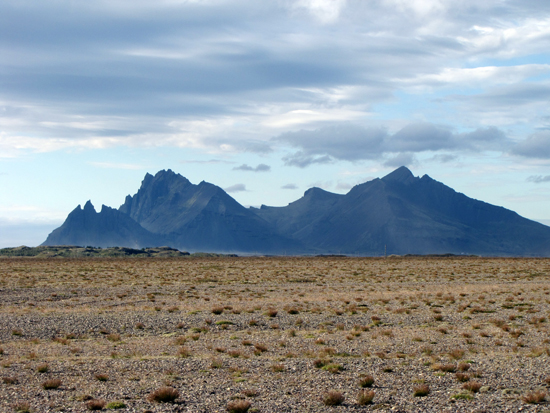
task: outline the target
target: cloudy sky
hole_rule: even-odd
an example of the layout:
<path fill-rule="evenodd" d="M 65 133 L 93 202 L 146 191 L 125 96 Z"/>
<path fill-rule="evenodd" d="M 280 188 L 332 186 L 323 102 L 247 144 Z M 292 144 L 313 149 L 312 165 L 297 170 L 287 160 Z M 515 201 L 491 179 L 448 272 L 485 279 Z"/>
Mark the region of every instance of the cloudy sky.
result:
<path fill-rule="evenodd" d="M 418 176 L 426 174 L 471 197 L 509 208 L 528 218 L 550 223 L 550 3 L 546 0 L 163 0 L 53 1 L 2 0 L 0 8 L 0 246 L 37 245 L 77 206 L 90 199 L 99 211 L 102 204 L 118 208 L 125 196 L 136 192 L 145 173 L 171 168 L 195 183 L 205 180 L 224 188 L 243 205 L 286 205 L 314 185 L 339 194 L 362 182 L 384 175 L 405 164 Z"/>

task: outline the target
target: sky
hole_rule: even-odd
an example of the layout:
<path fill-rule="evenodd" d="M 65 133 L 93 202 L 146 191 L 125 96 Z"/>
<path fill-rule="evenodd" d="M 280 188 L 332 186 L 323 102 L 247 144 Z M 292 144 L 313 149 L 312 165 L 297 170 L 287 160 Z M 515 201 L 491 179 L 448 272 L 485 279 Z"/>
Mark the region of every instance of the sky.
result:
<path fill-rule="evenodd" d="M 203 180 L 220 186 L 244 206 L 283 206 L 301 197 L 306 189 L 316 186 L 332 192 L 346 193 L 355 185 L 387 174 L 404 164 L 417 176 L 427 175 L 471 197 L 516 211 L 524 217 L 550 225 L 550 2 L 546 0 L 162 0 L 47 1 L 3 0 L 0 8 L 0 247 L 40 244 L 78 206 L 90 199 L 98 211 L 103 204 L 116 208 L 137 191 L 145 174 L 169 168 L 197 184 Z"/>

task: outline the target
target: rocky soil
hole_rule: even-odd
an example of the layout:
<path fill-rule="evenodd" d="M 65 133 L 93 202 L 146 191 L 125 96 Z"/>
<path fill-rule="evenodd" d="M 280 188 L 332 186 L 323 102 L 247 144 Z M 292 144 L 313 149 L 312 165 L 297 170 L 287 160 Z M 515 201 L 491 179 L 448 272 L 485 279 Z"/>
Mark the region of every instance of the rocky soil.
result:
<path fill-rule="evenodd" d="M 183 258 L 110 259 L 106 258 L 70 259 L 0 258 L 0 412 L 85 412 L 94 407 L 125 412 L 226 412 L 231 403 L 240 402 L 251 412 L 391 411 L 396 412 L 550 412 L 550 259 L 422 258 Z M 149 396 L 161 387 L 175 388 L 179 395 L 173 402 L 159 403 Z M 342 395 L 340 405 L 326 406 L 324 398 L 330 390 Z M 365 391 L 374 391 L 371 403 L 361 404 L 358 395 Z M 369 375 L 374 381 L 371 387 L 365 387 Z"/>

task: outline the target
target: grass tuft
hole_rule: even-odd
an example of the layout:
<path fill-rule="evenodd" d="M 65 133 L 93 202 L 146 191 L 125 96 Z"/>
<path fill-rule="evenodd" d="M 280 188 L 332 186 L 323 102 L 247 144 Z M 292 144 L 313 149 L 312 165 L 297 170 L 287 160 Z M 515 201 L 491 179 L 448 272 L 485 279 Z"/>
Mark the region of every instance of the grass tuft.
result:
<path fill-rule="evenodd" d="M 532 404 L 538 404 L 544 402 L 546 399 L 547 394 L 543 391 L 536 391 L 528 393 L 522 397 L 522 399 L 525 403 Z"/>
<path fill-rule="evenodd" d="M 228 403 L 226 409 L 229 413 L 247 413 L 251 406 L 251 403 L 245 400 L 235 400 Z"/>
<path fill-rule="evenodd" d="M 370 387 L 372 387 L 375 381 L 374 377 L 371 375 L 367 375 L 359 379 L 359 386 L 363 388 Z"/>
<path fill-rule="evenodd" d="M 428 385 L 426 384 L 421 384 L 419 385 L 414 387 L 413 390 L 413 396 L 416 397 L 422 397 L 426 396 L 430 393 L 430 389 Z"/>
<path fill-rule="evenodd" d="M 374 390 L 366 390 L 366 389 L 360 391 L 357 398 L 357 403 L 360 405 L 365 405 L 372 404 L 375 394 Z"/>
<path fill-rule="evenodd" d="M 345 396 L 340 392 L 333 390 L 331 390 L 324 394 L 322 397 L 323 404 L 327 406 L 337 406 L 342 404 L 345 400 Z"/>
<path fill-rule="evenodd" d="M 168 386 L 163 386 L 165 387 L 161 387 L 148 395 L 147 399 L 151 402 L 164 403 L 172 403 L 180 396 L 179 391 L 173 388 Z"/>
<path fill-rule="evenodd" d="M 46 390 L 51 390 L 58 389 L 61 385 L 62 384 L 61 380 L 57 379 L 49 379 L 42 383 L 42 387 Z"/>
<path fill-rule="evenodd" d="M 106 403 L 104 400 L 93 399 L 93 400 L 88 401 L 86 404 L 88 410 L 96 411 L 97 410 L 101 410 L 105 407 Z"/>

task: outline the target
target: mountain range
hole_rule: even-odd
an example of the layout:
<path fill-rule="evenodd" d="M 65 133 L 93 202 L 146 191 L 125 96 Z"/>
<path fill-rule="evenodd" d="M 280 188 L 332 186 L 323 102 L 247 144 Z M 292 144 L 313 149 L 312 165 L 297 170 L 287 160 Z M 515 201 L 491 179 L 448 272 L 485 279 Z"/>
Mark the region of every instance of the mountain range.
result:
<path fill-rule="evenodd" d="M 379 256 L 386 254 L 465 254 L 511 256 L 550 256 L 550 227 L 527 219 L 510 210 L 470 198 L 427 176 L 416 177 L 404 166 L 387 175 L 355 186 L 345 195 L 332 193 L 316 187 L 307 190 L 301 198 L 283 207 L 245 208 L 218 186 L 203 181 L 197 185 L 170 170 L 146 175 L 137 193 L 126 197 L 125 201 L 117 210 L 103 205 L 99 214 L 90 202 L 73 210 L 62 225 L 51 233 L 42 245 L 71 245 L 109 247 L 115 246 L 137 248 L 164 246 L 190 251 L 251 254 L 350 254 Z"/>

